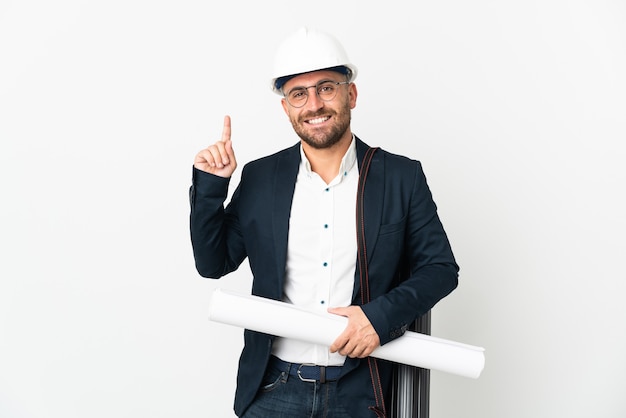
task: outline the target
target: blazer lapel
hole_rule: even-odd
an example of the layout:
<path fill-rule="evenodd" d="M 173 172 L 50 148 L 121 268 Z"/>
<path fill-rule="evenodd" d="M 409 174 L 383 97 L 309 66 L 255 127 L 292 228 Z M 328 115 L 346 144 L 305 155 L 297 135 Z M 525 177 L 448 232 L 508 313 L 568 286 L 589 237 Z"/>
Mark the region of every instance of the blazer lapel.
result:
<path fill-rule="evenodd" d="M 282 297 L 282 290 L 284 285 L 286 265 L 289 224 L 290 214 L 292 202 L 300 161 L 299 143 L 290 148 L 279 158 L 274 175 L 274 189 L 272 207 L 272 226 L 276 256 L 275 260 L 279 274 L 278 282 L 279 288 L 279 297 Z"/>
<path fill-rule="evenodd" d="M 382 217 L 383 205 L 384 179 L 384 159 L 380 150 L 373 155 L 364 190 L 364 211 L 363 215 L 364 219 L 365 239 L 367 246 L 368 266 L 371 261 L 370 255 L 373 251 L 375 247 Z M 357 137 L 357 155 L 359 170 L 360 173 L 365 154 L 369 146 L 363 142 Z M 358 262 L 357 264 L 353 294 L 353 302 L 361 303 L 355 299 L 359 293 L 360 288 L 359 271 Z"/>

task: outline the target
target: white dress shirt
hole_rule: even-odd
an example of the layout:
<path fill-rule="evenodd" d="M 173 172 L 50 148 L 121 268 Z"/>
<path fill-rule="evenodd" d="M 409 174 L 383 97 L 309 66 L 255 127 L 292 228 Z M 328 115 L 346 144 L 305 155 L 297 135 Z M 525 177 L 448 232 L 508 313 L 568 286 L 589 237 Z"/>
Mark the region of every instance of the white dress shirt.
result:
<path fill-rule="evenodd" d="M 311 166 L 301 147 L 301 161 L 295 187 L 289 224 L 288 247 L 286 267 L 286 278 L 283 296 L 284 301 L 313 312 L 326 312 L 329 307 L 343 307 L 351 305 L 357 254 L 356 225 L 355 211 L 358 182 L 358 166 L 356 162 L 356 145 L 353 137 L 352 143 L 343 158 L 338 175 L 327 185 L 317 173 L 311 171 Z M 322 346 L 285 338 L 277 337 L 273 347 L 273 354 L 285 361 L 296 363 L 308 363 L 327 366 L 344 364 L 345 357 L 337 353 L 330 353 L 328 346 Z"/>

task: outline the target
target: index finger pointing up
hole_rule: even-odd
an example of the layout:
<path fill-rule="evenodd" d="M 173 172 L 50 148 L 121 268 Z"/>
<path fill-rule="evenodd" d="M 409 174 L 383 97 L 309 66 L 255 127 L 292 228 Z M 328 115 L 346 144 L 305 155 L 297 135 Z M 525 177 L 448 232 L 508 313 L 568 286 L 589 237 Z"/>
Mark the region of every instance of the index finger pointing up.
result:
<path fill-rule="evenodd" d="M 226 115 L 224 118 L 224 122 L 222 136 L 221 141 L 223 142 L 227 142 L 231 140 L 231 121 L 230 116 Z"/>

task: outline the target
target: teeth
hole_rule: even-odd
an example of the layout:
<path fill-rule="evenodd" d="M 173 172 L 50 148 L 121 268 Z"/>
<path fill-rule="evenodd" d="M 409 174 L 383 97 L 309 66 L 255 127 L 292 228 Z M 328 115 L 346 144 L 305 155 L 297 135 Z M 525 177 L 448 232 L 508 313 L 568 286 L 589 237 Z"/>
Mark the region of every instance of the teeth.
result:
<path fill-rule="evenodd" d="M 318 118 L 312 119 L 307 122 L 310 124 L 317 124 L 322 123 L 329 119 L 329 117 L 322 117 Z"/>

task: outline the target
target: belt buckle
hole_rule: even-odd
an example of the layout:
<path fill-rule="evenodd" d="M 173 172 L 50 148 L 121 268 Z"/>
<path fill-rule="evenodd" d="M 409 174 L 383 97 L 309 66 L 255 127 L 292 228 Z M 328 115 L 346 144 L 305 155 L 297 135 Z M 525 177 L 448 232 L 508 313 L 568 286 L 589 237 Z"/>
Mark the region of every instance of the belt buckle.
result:
<path fill-rule="evenodd" d="M 299 365 L 297 370 L 297 374 L 300 380 L 304 382 L 314 383 L 318 380 L 314 379 L 309 379 L 302 377 L 301 373 L 301 369 L 304 365 L 305 366 L 315 367 L 317 365 L 310 363 L 303 363 Z"/>

